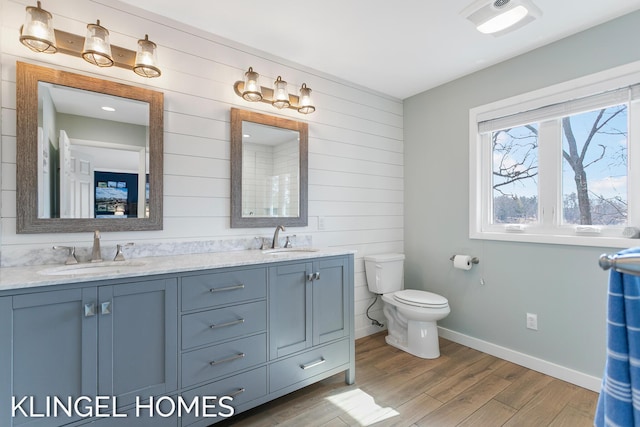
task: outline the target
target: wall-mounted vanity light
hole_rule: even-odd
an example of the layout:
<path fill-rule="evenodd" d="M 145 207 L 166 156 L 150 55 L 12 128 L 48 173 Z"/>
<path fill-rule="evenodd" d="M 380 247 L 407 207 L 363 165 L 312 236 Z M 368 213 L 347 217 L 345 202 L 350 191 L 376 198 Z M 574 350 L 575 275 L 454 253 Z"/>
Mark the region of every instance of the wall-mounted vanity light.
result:
<path fill-rule="evenodd" d="M 52 15 L 41 8 L 41 2 L 37 1 L 37 7 L 27 6 L 25 24 L 21 27 L 20 38 L 21 43 L 36 52 L 53 54 L 57 52 L 83 58 L 88 62 L 101 67 L 115 66 L 131 70 L 141 76 L 150 78 L 160 76 L 161 72 L 157 65 L 157 47 L 145 34 L 145 39 L 139 40 L 137 52 L 120 47 L 111 45 L 109 41 L 109 31 L 101 25 L 99 20 L 94 24 L 88 24 L 86 37 L 69 33 L 53 28 Z"/>
<path fill-rule="evenodd" d="M 244 81 L 237 81 L 234 85 L 234 90 L 237 95 L 250 102 L 261 102 L 268 103 L 279 109 L 287 108 L 294 109 L 303 114 L 309 114 L 315 111 L 311 98 L 311 89 L 306 86 L 305 82 L 300 89 L 299 95 L 295 95 L 287 93 L 287 83 L 279 75 L 274 83 L 273 89 L 260 86 L 259 81 L 259 74 L 250 67 L 246 73 Z"/>
<path fill-rule="evenodd" d="M 109 34 L 108 30 L 100 25 L 100 21 L 98 19 L 96 24 L 88 24 L 86 37 L 85 37 L 83 49 L 81 54 L 83 59 L 92 64 L 101 67 L 109 67 L 114 65 L 109 38 Z"/>
<path fill-rule="evenodd" d="M 30 6 L 26 8 L 26 16 L 24 24 L 21 28 L 21 32 L 20 41 L 30 49 L 36 52 L 49 53 L 54 53 L 57 51 L 56 42 L 52 20 L 52 15 L 41 8 L 41 2 L 37 1 L 37 7 Z"/>

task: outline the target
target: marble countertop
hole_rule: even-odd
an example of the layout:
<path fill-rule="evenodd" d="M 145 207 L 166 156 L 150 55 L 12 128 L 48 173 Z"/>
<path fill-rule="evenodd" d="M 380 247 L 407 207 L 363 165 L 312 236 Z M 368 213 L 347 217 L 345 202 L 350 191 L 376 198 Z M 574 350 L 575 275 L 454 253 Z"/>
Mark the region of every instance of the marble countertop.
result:
<path fill-rule="evenodd" d="M 355 250 L 314 248 L 312 249 L 298 248 L 274 250 L 250 250 L 179 255 L 138 258 L 127 260 L 122 262 L 108 261 L 97 263 L 82 263 L 74 265 L 48 265 L 0 268 L 0 291 L 73 283 L 123 278 L 192 271 L 248 265 L 256 265 L 275 262 L 317 258 L 337 255 L 354 254 Z"/>

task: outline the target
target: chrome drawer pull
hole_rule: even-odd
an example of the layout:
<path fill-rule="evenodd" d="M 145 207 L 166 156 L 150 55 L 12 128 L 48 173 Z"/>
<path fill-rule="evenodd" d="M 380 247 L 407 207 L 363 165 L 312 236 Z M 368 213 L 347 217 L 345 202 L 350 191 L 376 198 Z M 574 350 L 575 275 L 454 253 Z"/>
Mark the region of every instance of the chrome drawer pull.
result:
<path fill-rule="evenodd" d="M 244 289 L 245 285 L 244 284 L 240 284 L 238 285 L 220 288 L 212 288 L 211 287 L 210 292 L 215 293 L 215 292 L 230 291 L 235 290 Z"/>
<path fill-rule="evenodd" d="M 232 393 L 225 395 L 228 397 L 234 398 L 239 395 L 245 392 L 246 391 L 245 388 L 241 388 L 236 391 Z"/>
<path fill-rule="evenodd" d="M 225 327 L 231 326 L 239 324 L 244 323 L 245 319 L 242 318 L 237 320 L 225 323 L 217 324 L 213 324 L 209 327 L 212 329 L 220 328 Z"/>
<path fill-rule="evenodd" d="M 230 362 L 235 360 L 240 359 L 245 357 L 245 353 L 242 353 L 229 357 L 228 358 L 216 361 L 212 361 L 211 360 L 210 365 L 213 366 L 223 363 Z"/>
<path fill-rule="evenodd" d="M 320 365 L 326 362 L 326 359 L 322 358 L 320 360 L 303 365 L 300 365 L 300 368 L 304 370 L 306 370 Z"/>

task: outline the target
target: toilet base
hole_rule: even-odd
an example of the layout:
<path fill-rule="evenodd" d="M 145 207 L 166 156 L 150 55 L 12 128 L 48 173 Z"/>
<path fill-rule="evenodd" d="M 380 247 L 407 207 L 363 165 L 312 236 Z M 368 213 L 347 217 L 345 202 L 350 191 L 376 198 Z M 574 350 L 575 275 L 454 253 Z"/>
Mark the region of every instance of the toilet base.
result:
<path fill-rule="evenodd" d="M 436 322 L 431 322 L 409 321 L 407 327 L 407 342 L 401 342 L 394 336 L 390 334 L 385 337 L 385 341 L 390 345 L 421 358 L 428 359 L 437 359 L 440 355 L 438 333 Z"/>

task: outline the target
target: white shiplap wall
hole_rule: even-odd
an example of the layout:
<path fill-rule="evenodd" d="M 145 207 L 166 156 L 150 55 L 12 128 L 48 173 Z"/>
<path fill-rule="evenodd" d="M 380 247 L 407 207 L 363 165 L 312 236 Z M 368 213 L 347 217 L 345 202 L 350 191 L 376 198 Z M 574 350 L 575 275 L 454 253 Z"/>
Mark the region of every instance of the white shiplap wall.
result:
<path fill-rule="evenodd" d="M 164 230 L 155 232 L 107 233 L 102 236 L 105 242 L 135 241 L 141 243 L 223 239 L 272 234 L 272 229 L 230 229 L 229 111 L 232 106 L 309 122 L 309 227 L 286 230 L 294 234 L 311 234 L 315 245 L 350 248 L 358 251 L 355 264 L 356 334 L 361 337 L 375 331 L 363 315 L 372 298 L 367 290 L 362 257 L 369 254 L 403 250 L 403 102 L 294 63 L 114 1 L 66 0 L 62 2 L 48 2 L 42 6 L 53 14 L 55 28 L 83 35 L 87 24 L 98 19 L 110 30 L 112 44 L 134 49 L 138 38 L 147 33 L 158 46 L 162 78 L 146 80 L 124 69 L 98 69 L 73 56 L 34 54 L 18 42 L 19 28 L 23 21 L 25 7 L 33 2 L 0 0 L 1 26 L 0 38 L 2 87 L 1 220 L 1 250 L 5 253 L 18 249 L 45 248 L 54 243 L 88 246 L 91 238 L 87 233 L 20 235 L 15 234 L 15 143 L 15 63 L 19 60 L 155 89 L 165 93 L 164 212 Z M 261 74 L 262 84 L 267 87 L 279 74 L 290 83 L 290 92 L 305 82 L 312 88 L 317 112 L 306 117 L 291 110 L 281 112 L 265 104 L 250 104 L 235 95 L 232 87 L 250 65 Z M 321 217 L 324 229 L 317 227 Z"/>

